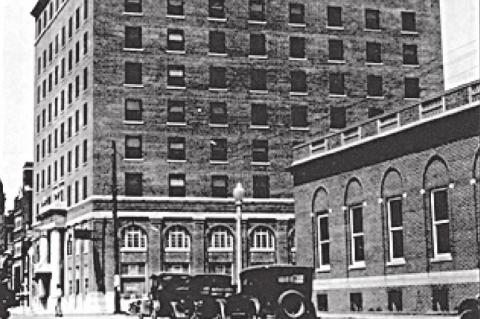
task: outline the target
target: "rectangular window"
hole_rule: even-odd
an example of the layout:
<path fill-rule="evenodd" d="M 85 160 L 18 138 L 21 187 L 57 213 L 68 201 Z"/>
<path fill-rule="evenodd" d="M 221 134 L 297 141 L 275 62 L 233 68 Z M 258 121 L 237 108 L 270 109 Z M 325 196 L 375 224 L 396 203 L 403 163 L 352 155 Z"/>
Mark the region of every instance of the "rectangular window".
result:
<path fill-rule="evenodd" d="M 86 126 L 88 122 L 88 104 L 86 103 L 84 103 L 83 108 L 83 126 Z"/>
<path fill-rule="evenodd" d="M 75 20 L 75 27 L 77 30 L 80 26 L 80 8 L 78 8 L 76 9 Z"/>
<path fill-rule="evenodd" d="M 367 9 L 365 11 L 365 28 L 368 29 L 376 30 L 380 29 L 380 14 L 379 10 Z"/>
<path fill-rule="evenodd" d="M 87 176 L 84 176 L 83 178 L 82 187 L 83 185 L 82 199 L 85 200 L 88 196 L 88 189 Z"/>
<path fill-rule="evenodd" d="M 268 154 L 268 140 L 253 140 L 252 143 L 252 161 L 255 162 L 267 162 L 269 161 Z"/>
<path fill-rule="evenodd" d="M 51 92 L 53 87 L 53 77 L 52 73 L 50 73 L 48 79 L 48 91 Z"/>
<path fill-rule="evenodd" d="M 73 17 L 70 17 L 68 23 L 68 37 L 71 38 L 73 34 Z"/>
<path fill-rule="evenodd" d="M 265 1 L 263 0 L 249 0 L 249 19 L 255 21 L 264 21 L 265 19 Z"/>
<path fill-rule="evenodd" d="M 68 85 L 68 104 L 71 104 L 73 100 L 73 85 L 74 84 L 70 83 Z"/>
<path fill-rule="evenodd" d="M 132 84 L 137 85 L 142 84 L 142 63 L 125 62 L 125 84 Z"/>
<path fill-rule="evenodd" d="M 72 136 L 72 117 L 69 117 L 68 120 L 68 130 L 67 134 L 68 138 L 71 138 Z"/>
<path fill-rule="evenodd" d="M 415 12 L 403 12 L 401 13 L 402 23 L 402 31 L 412 32 L 416 32 L 416 16 Z"/>
<path fill-rule="evenodd" d="M 265 34 L 250 34 L 250 55 L 255 56 L 265 56 L 266 54 L 266 47 Z"/>
<path fill-rule="evenodd" d="M 83 163 L 86 163 L 88 160 L 88 142 L 89 141 L 85 140 L 83 142 Z"/>
<path fill-rule="evenodd" d="M 54 133 L 54 148 L 57 149 L 58 147 L 58 130 L 59 129 L 55 128 Z"/>
<path fill-rule="evenodd" d="M 71 206 L 71 185 L 68 185 L 67 188 L 67 207 Z"/>
<path fill-rule="evenodd" d="M 55 66 L 54 77 L 54 84 L 56 85 L 58 84 L 59 76 L 59 66 L 57 66 L 59 65 Z"/>
<path fill-rule="evenodd" d="M 83 36 L 83 53 L 84 55 L 87 54 L 88 50 L 88 32 L 85 32 Z"/>
<path fill-rule="evenodd" d="M 363 264 L 365 259 L 364 256 L 364 242 L 363 219 L 363 206 L 359 205 L 360 206 L 354 206 L 350 208 L 350 220 L 351 242 L 351 265 L 359 264 Z"/>
<path fill-rule="evenodd" d="M 185 160 L 186 156 L 185 155 L 185 138 L 183 137 L 168 137 L 168 159 L 173 160 Z"/>
<path fill-rule="evenodd" d="M 328 295 L 326 294 L 317 294 L 317 310 L 320 311 L 328 311 Z"/>
<path fill-rule="evenodd" d="M 48 123 L 50 124 L 52 120 L 52 105 L 53 104 L 49 103 L 48 108 Z"/>
<path fill-rule="evenodd" d="M 344 74 L 340 73 L 330 73 L 329 76 L 329 93 L 332 95 L 345 95 L 344 82 Z"/>
<path fill-rule="evenodd" d="M 392 198 L 387 201 L 387 211 L 389 243 L 389 260 L 392 261 L 400 259 L 403 259 L 404 255 L 403 240 L 403 228 L 402 205 L 402 197 Z"/>
<path fill-rule="evenodd" d="M 73 67 L 73 51 L 71 50 L 69 50 L 68 55 L 68 70 L 71 71 Z"/>
<path fill-rule="evenodd" d="M 75 181 L 74 186 L 74 202 L 75 204 L 79 202 L 79 182 L 77 181 Z"/>
<path fill-rule="evenodd" d="M 264 126 L 268 125 L 268 116 L 267 105 L 263 103 L 255 103 L 251 105 L 251 125 L 258 126 Z"/>
<path fill-rule="evenodd" d="M 66 43 L 66 28 L 67 27 L 63 26 L 61 32 L 61 43 L 62 47 L 64 47 Z"/>
<path fill-rule="evenodd" d="M 125 26 L 125 38 L 124 47 L 127 48 L 133 48 L 137 49 L 142 48 L 142 28 L 140 27 Z"/>
<path fill-rule="evenodd" d="M 64 156 L 61 156 L 60 161 L 60 177 L 63 177 L 64 176 L 65 168 L 65 163 Z"/>
<path fill-rule="evenodd" d="M 305 93 L 307 92 L 306 73 L 303 71 L 298 70 L 300 71 L 292 71 L 290 72 L 291 80 L 291 92 Z"/>
<path fill-rule="evenodd" d="M 67 156 L 67 173 L 70 173 L 72 169 L 72 152 L 70 151 L 68 151 Z"/>
<path fill-rule="evenodd" d="M 183 101 L 173 101 L 169 100 L 168 103 L 168 111 L 167 120 L 168 122 L 177 123 L 185 123 L 185 106 Z"/>
<path fill-rule="evenodd" d="M 177 87 L 185 87 L 185 67 L 181 65 L 169 65 L 168 68 L 168 73 L 167 84 L 168 86 Z"/>
<path fill-rule="evenodd" d="M 142 1 L 140 0 L 125 0 L 125 12 L 136 13 L 142 12 Z"/>
<path fill-rule="evenodd" d="M 290 57 L 293 58 L 301 58 L 301 59 L 305 58 L 305 38 L 303 37 L 290 37 Z"/>
<path fill-rule="evenodd" d="M 84 20 L 88 18 L 88 1 L 90 0 L 84 0 L 83 8 L 84 10 L 83 9 L 84 13 Z"/>
<path fill-rule="evenodd" d="M 182 197 L 186 195 L 185 175 L 183 174 L 170 174 L 169 177 L 169 196 L 174 197 Z"/>
<path fill-rule="evenodd" d="M 77 75 L 75 78 L 75 98 L 78 98 L 79 97 L 80 89 L 80 76 Z"/>
<path fill-rule="evenodd" d="M 142 158 L 142 140 L 141 136 L 126 136 L 125 139 L 125 158 L 130 159 L 138 159 Z"/>
<path fill-rule="evenodd" d="M 319 267 L 322 268 L 329 267 L 330 263 L 330 247 L 329 224 L 329 219 L 328 214 L 325 213 L 317 216 L 318 238 L 318 249 Z"/>
<path fill-rule="evenodd" d="M 65 127 L 64 123 L 61 123 L 60 130 L 60 140 L 61 144 L 63 144 L 65 140 Z"/>
<path fill-rule="evenodd" d="M 48 152 L 49 156 L 51 154 L 52 144 L 52 137 L 50 133 L 48 136 L 48 144 L 47 142 L 48 148 Z"/>
<path fill-rule="evenodd" d="M 79 164 L 80 149 L 78 144 L 77 146 L 76 144 L 74 154 L 75 163 L 74 164 L 75 168 L 78 168 Z"/>
<path fill-rule="evenodd" d="M 210 105 L 210 123 L 213 124 L 223 124 L 221 125 L 227 124 L 227 114 L 226 103 L 224 102 L 211 102 Z"/>
<path fill-rule="evenodd" d="M 251 69 L 250 78 L 250 90 L 266 91 L 267 89 L 267 74 L 266 70 L 260 69 Z"/>
<path fill-rule="evenodd" d="M 141 196 L 143 195 L 142 184 L 142 173 L 125 173 L 125 195 L 128 196 Z"/>
<path fill-rule="evenodd" d="M 53 57 L 53 44 L 52 41 L 49 45 L 48 56 L 48 61 L 51 62 Z"/>
<path fill-rule="evenodd" d="M 224 0 L 209 0 L 209 17 L 214 18 L 221 19 L 225 18 L 224 5 Z"/>
<path fill-rule="evenodd" d="M 327 6 L 327 26 L 332 27 L 341 27 L 343 26 L 342 17 L 342 8 L 340 7 L 333 7 L 329 6 L 328 8 Z"/>
<path fill-rule="evenodd" d="M 51 184 L 51 166 L 49 165 L 47 169 L 47 186 L 48 188 Z"/>
<path fill-rule="evenodd" d="M 130 121 L 141 121 L 142 119 L 142 101 L 139 99 L 126 99 L 125 102 L 125 120 Z"/>
<path fill-rule="evenodd" d="M 167 15 L 179 16 L 183 16 L 184 14 L 184 0 L 167 0 Z"/>
<path fill-rule="evenodd" d="M 418 78 L 405 78 L 405 98 L 418 98 L 420 97 L 420 93 L 419 80 Z"/>
<path fill-rule="evenodd" d="M 398 312 L 403 310 L 402 295 L 402 290 L 394 289 L 396 290 L 388 290 L 387 293 L 388 305 L 388 309 L 389 311 Z"/>
<path fill-rule="evenodd" d="M 167 32 L 168 33 L 167 38 L 167 50 L 176 51 L 184 51 L 185 49 L 184 36 L 184 32 L 183 30 L 175 29 L 168 29 Z"/>
<path fill-rule="evenodd" d="M 408 65 L 418 65 L 417 45 L 413 45 L 403 44 L 403 64 Z"/>
<path fill-rule="evenodd" d="M 270 197 L 269 184 L 269 176 L 267 175 L 253 175 L 253 198 L 266 198 Z"/>
<path fill-rule="evenodd" d="M 83 90 L 86 90 L 88 87 L 88 68 L 84 68 L 83 73 Z"/>
<path fill-rule="evenodd" d="M 220 139 L 211 139 L 210 142 L 211 153 L 210 158 L 211 161 L 226 161 L 227 159 L 227 140 L 223 138 L 218 138 Z"/>
<path fill-rule="evenodd" d="M 62 79 L 65 77 L 65 58 L 62 58 L 61 63 L 61 75 L 60 75 Z"/>
<path fill-rule="evenodd" d="M 227 197 L 228 189 L 228 177 L 223 175 L 216 175 L 212 176 L 212 186 L 211 184 L 212 192 L 212 197 L 223 197 L 223 198 Z"/>
<path fill-rule="evenodd" d="M 369 63 L 380 63 L 382 62 L 381 51 L 381 44 L 379 43 L 367 42 L 366 45 L 366 62 Z"/>
<path fill-rule="evenodd" d="M 41 145 L 37 144 L 36 149 L 36 158 L 37 160 L 35 161 L 39 162 L 40 160 L 40 146 Z"/>
<path fill-rule="evenodd" d="M 226 52 L 225 41 L 225 33 L 220 31 L 210 31 L 209 34 L 209 52 L 214 53 L 224 54 Z"/>
<path fill-rule="evenodd" d="M 367 96 L 374 97 L 379 97 L 383 96 L 383 81 L 382 76 L 371 75 L 367 75 Z"/>
<path fill-rule="evenodd" d="M 209 69 L 209 80 L 210 78 L 209 84 L 209 88 L 212 89 L 226 89 L 226 68 L 222 67 L 212 67 L 212 65 Z"/>
<path fill-rule="evenodd" d="M 59 48 L 59 37 L 58 33 L 55 37 L 55 43 L 54 48 L 55 54 L 58 54 Z"/>
<path fill-rule="evenodd" d="M 292 105 L 291 108 L 291 127 L 297 127 L 301 128 L 308 127 L 308 107 L 305 105 Z"/>
<path fill-rule="evenodd" d="M 360 293 L 350 293 L 350 310 L 353 311 L 362 311 L 363 309 L 363 301 L 362 294 Z"/>
<path fill-rule="evenodd" d="M 296 24 L 305 24 L 305 8 L 303 4 L 297 3 L 290 3 L 289 6 L 289 23 Z"/>
<path fill-rule="evenodd" d="M 344 59 L 343 40 L 331 39 L 327 42 L 329 43 L 329 58 L 327 59 L 334 61 L 343 61 Z"/>
<path fill-rule="evenodd" d="M 346 125 L 346 108 L 344 107 L 330 107 L 330 128 L 333 129 L 340 129 L 345 127 Z"/>
<path fill-rule="evenodd" d="M 448 198 L 447 189 L 436 189 L 431 191 L 431 212 L 432 224 L 433 242 L 434 258 L 440 255 L 450 254 L 450 235 L 449 228 L 450 226 L 448 210 Z"/>
<path fill-rule="evenodd" d="M 444 312 L 449 311 L 449 303 L 448 288 L 446 287 L 435 287 L 433 288 L 432 289 L 432 309 L 433 311 Z"/>

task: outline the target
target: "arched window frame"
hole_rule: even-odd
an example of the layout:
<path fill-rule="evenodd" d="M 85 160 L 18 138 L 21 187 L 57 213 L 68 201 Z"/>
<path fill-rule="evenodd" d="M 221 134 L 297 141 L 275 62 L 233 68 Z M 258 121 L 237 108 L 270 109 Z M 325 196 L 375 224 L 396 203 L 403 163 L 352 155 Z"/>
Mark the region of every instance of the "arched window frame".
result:
<path fill-rule="evenodd" d="M 233 251 L 234 239 L 230 231 L 227 227 L 222 226 L 218 226 L 213 229 L 210 234 L 209 239 L 209 244 L 208 251 Z"/>
<path fill-rule="evenodd" d="M 123 231 L 123 241 L 121 251 L 147 251 L 147 236 L 144 230 L 140 226 L 132 225 L 127 227 Z"/>
<path fill-rule="evenodd" d="M 255 228 L 252 232 L 251 239 L 251 245 L 250 250 L 256 252 L 271 252 L 275 251 L 275 236 L 272 230 L 264 226 L 260 226 Z"/>
<path fill-rule="evenodd" d="M 165 247 L 165 251 L 174 251 L 189 252 L 191 248 L 191 239 L 190 235 L 186 229 L 180 226 L 172 226 L 167 232 L 165 238 L 166 242 Z"/>

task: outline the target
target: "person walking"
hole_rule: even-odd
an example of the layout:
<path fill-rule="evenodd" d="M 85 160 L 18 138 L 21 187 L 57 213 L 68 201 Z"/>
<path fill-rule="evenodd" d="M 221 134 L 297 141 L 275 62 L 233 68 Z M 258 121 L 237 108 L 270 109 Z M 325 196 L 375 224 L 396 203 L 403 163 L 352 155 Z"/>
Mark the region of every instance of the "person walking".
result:
<path fill-rule="evenodd" d="M 56 298 L 55 313 L 55 317 L 62 317 L 63 315 L 61 307 L 61 301 L 63 293 L 60 284 L 57 284 L 57 287 L 55 291 L 54 297 Z"/>

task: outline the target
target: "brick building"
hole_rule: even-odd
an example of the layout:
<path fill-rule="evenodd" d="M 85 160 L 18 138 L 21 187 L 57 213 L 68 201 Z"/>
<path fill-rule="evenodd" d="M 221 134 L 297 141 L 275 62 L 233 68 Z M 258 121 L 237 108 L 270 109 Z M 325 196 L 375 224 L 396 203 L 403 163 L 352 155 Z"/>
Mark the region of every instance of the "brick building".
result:
<path fill-rule="evenodd" d="M 361 123 L 334 134 L 323 136 L 295 148 L 292 169 L 294 177 L 296 225 L 297 234 L 309 234 L 297 237 L 297 264 L 315 266 L 314 295 L 318 311 L 342 312 L 347 311 L 397 311 L 410 313 L 441 312 L 453 312 L 462 300 L 475 297 L 480 291 L 480 220 L 478 183 L 480 179 L 480 82 L 475 82 L 445 93 L 441 96 Z"/>
<path fill-rule="evenodd" d="M 64 290 L 66 303 L 79 311 L 111 311 L 113 289 L 113 237 L 121 237 L 122 301 L 145 293 L 148 275 L 160 271 L 231 272 L 233 260 L 234 203 L 230 192 L 239 180 L 246 187 L 245 216 L 242 227 L 245 266 L 260 263 L 286 263 L 294 260 L 292 179 L 286 169 L 292 160 L 291 147 L 313 134 L 324 133 L 431 95 L 443 85 L 439 11 L 439 0 L 393 1 L 379 5 L 373 1 L 345 1 L 227 0 L 164 0 L 39 0 L 32 11 L 36 21 L 35 60 L 35 105 L 34 222 L 38 237 L 32 249 L 33 267 L 33 300 L 47 308 L 51 305 L 50 290 L 60 282 Z M 117 145 L 120 234 L 112 234 L 111 211 L 112 140 Z"/>

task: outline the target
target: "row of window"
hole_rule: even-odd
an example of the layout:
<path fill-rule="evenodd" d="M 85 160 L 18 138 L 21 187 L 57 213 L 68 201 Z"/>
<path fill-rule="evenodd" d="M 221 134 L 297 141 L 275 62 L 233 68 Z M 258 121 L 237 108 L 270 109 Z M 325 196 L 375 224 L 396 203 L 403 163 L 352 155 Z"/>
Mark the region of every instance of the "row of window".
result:
<path fill-rule="evenodd" d="M 58 160 L 56 160 L 38 173 L 36 175 L 36 185 L 35 189 L 37 193 L 38 192 L 50 186 L 63 178 L 66 173 L 68 174 L 72 172 L 73 169 L 78 169 L 80 165 L 81 160 L 85 166 L 88 160 L 88 144 L 87 140 L 84 140 L 82 146 L 82 154 L 80 154 L 80 145 L 76 145 L 73 151 L 68 151 L 66 155 L 62 155 Z"/>
<path fill-rule="evenodd" d="M 185 73 L 185 67 L 182 65 L 168 65 L 167 70 L 167 88 L 186 88 Z M 267 76 L 267 69 L 250 69 L 250 85 L 249 89 L 255 93 L 268 93 Z M 134 86 L 143 85 L 142 76 L 142 63 L 125 62 L 125 84 Z M 290 71 L 291 88 L 290 93 L 303 95 L 308 93 L 307 78 L 306 72 L 302 70 Z M 226 67 L 210 67 L 209 72 L 210 76 L 209 89 L 216 90 L 227 90 Z M 329 73 L 329 91 L 330 95 L 339 96 L 346 96 L 345 83 L 345 73 Z M 367 90 L 368 96 L 381 97 L 384 93 L 382 76 L 372 75 L 367 75 Z M 419 79 L 414 77 L 404 77 L 404 98 L 419 98 L 420 94 Z"/>
<path fill-rule="evenodd" d="M 75 134 L 78 134 L 80 127 L 80 121 L 82 121 L 83 128 L 87 126 L 88 118 L 88 104 L 84 103 L 81 116 L 79 108 L 76 110 L 74 116 L 69 116 L 66 122 L 62 122 L 59 127 L 55 128 L 47 137 L 42 139 L 41 143 L 36 145 L 35 160 L 38 162 L 55 151 L 63 144 Z M 52 123 L 52 108 L 50 103 L 48 110 L 44 109 L 41 114 L 37 116 L 37 121 L 36 125 L 37 129 L 37 133 L 48 124 Z M 58 116 L 55 110 L 54 117 Z"/>
<path fill-rule="evenodd" d="M 143 173 L 125 172 L 125 196 L 143 196 Z M 183 197 L 187 196 L 186 181 L 186 175 L 182 173 L 176 174 L 168 174 L 168 195 L 171 197 Z M 252 180 L 252 197 L 257 198 L 270 198 L 270 184 L 268 175 L 253 175 Z M 228 197 L 230 194 L 229 179 L 227 175 L 211 175 L 211 197 Z"/>
<path fill-rule="evenodd" d="M 173 226 L 166 231 L 165 240 L 165 248 L 170 251 L 174 250 L 187 251 L 191 250 L 191 235 L 183 226 Z M 220 251 L 233 251 L 234 242 L 234 238 L 230 230 L 224 226 L 216 226 L 210 233 L 208 237 L 208 249 Z M 148 241 L 146 232 L 138 226 L 133 225 L 124 229 L 122 236 L 123 241 L 121 247 L 125 250 L 147 250 Z M 263 226 L 258 226 L 253 229 L 249 238 L 249 248 L 256 249 L 274 251 L 275 247 L 275 234 L 270 228 Z"/>
<path fill-rule="evenodd" d="M 249 20 L 265 23 L 267 10 L 266 5 L 266 0 L 249 0 Z M 288 22 L 297 26 L 306 26 L 305 15 L 305 4 L 292 2 L 289 5 L 289 11 Z M 226 15 L 225 0 L 208 0 L 209 18 L 222 21 L 226 19 Z M 342 10 L 343 11 L 342 7 L 327 6 L 327 27 L 342 28 L 344 25 Z M 364 12 L 365 25 L 365 29 L 370 30 L 381 30 L 381 18 L 379 10 L 367 8 Z M 412 32 L 416 32 L 416 13 L 411 11 L 403 11 L 401 14 L 401 27 L 402 31 Z M 185 0 L 167 0 L 167 15 L 181 17 L 185 16 L 184 6 Z M 125 0 L 125 13 L 142 13 L 142 0 Z"/>
<path fill-rule="evenodd" d="M 432 230 L 433 256 L 438 259 L 450 254 L 449 216 L 448 211 L 448 192 L 446 188 L 432 189 L 430 195 L 430 209 L 432 224 Z M 403 201 L 402 196 L 387 199 L 385 204 L 388 247 L 388 262 L 392 264 L 405 263 L 404 242 L 404 225 L 402 205 Z M 357 266 L 361 267 L 365 267 L 365 242 L 363 204 L 348 206 L 349 215 L 347 219 L 350 248 L 350 262 L 353 267 Z M 329 211 L 314 212 L 317 216 L 317 232 L 319 269 L 330 270 L 330 254 Z"/>
<path fill-rule="evenodd" d="M 51 0 L 45 8 L 41 14 L 39 14 L 36 23 L 36 35 L 39 36 L 47 27 L 56 14 L 61 8 L 66 0 L 58 0 Z M 75 11 L 75 29 L 78 30 L 80 27 L 82 6 L 78 6 Z M 89 0 L 83 0 L 83 20 L 86 20 L 88 17 L 89 9 L 88 4 Z M 72 37 L 73 29 L 74 18 L 72 15 L 68 21 L 68 31 L 69 37 Z M 62 34 L 65 34 L 66 27 L 62 27 Z M 64 35 L 61 40 L 64 44 Z"/>
<path fill-rule="evenodd" d="M 167 52 L 185 53 L 185 40 L 184 31 L 180 29 L 167 29 Z M 249 42 L 250 44 L 249 56 L 267 58 L 266 35 L 262 33 L 251 33 Z M 221 31 L 209 31 L 209 54 L 226 55 L 226 41 L 225 32 Z M 142 28 L 133 26 L 125 26 L 125 41 L 124 45 L 125 49 L 141 49 L 143 45 L 142 40 Z M 299 59 L 306 59 L 306 37 L 292 36 L 289 39 L 289 54 L 290 58 Z M 344 62 L 344 47 L 343 40 L 337 39 L 330 39 L 328 42 L 328 60 L 333 62 L 338 61 Z M 373 42 L 366 42 L 366 63 L 382 63 L 382 47 L 381 43 Z M 418 65 L 417 50 L 417 45 L 413 44 L 403 44 L 403 63 L 406 65 Z"/>

